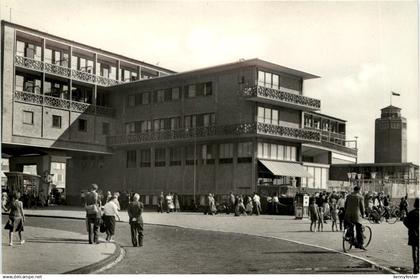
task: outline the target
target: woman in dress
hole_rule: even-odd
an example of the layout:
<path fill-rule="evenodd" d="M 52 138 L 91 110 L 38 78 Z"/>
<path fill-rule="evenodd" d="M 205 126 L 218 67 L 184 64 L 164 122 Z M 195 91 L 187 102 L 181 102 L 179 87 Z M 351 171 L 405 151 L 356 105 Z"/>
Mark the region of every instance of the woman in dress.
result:
<path fill-rule="evenodd" d="M 252 199 L 250 196 L 247 196 L 246 199 L 246 207 L 245 205 L 246 212 L 247 214 L 252 215 L 253 210 L 253 206 Z"/>
<path fill-rule="evenodd" d="M 9 219 L 6 224 L 5 229 L 9 229 L 9 246 L 13 246 L 13 234 L 17 231 L 19 235 L 20 243 L 22 246 L 25 242 L 22 237 L 23 225 L 25 218 L 23 210 L 23 203 L 19 200 L 20 196 L 20 192 L 14 192 L 12 196 L 12 200 L 10 204 L 10 208 Z"/>
<path fill-rule="evenodd" d="M 213 194 L 209 193 L 208 200 L 209 198 L 209 214 L 214 215 L 212 214 L 216 214 L 217 210 L 216 208 L 215 201 Z"/>
<path fill-rule="evenodd" d="M 180 212 L 180 208 L 179 199 L 177 194 L 174 194 L 174 200 L 175 212 Z"/>
<path fill-rule="evenodd" d="M 168 193 L 167 197 L 166 195 L 167 209 L 167 213 L 173 212 L 174 210 L 174 206 L 173 195 L 170 193 Z"/>
<path fill-rule="evenodd" d="M 120 221 L 120 217 L 118 213 L 118 207 L 116 203 L 117 199 L 117 197 L 116 196 L 112 196 L 110 200 L 105 204 L 104 209 L 103 221 L 105 226 L 105 231 L 107 236 L 106 239 L 108 241 L 113 241 L 112 238 L 115 234 L 115 230 L 116 216 Z"/>

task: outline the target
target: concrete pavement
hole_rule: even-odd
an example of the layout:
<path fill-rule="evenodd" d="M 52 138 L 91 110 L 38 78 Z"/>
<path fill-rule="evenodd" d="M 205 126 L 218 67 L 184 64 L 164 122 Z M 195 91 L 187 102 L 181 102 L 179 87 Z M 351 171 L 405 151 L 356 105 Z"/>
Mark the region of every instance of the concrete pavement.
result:
<path fill-rule="evenodd" d="M 236 217 L 224 214 L 211 216 L 200 213 L 165 213 L 161 214 L 153 212 L 145 212 L 143 216 L 145 223 L 176 226 L 186 228 L 208 230 L 214 231 L 240 233 L 282 239 L 342 252 L 342 238 L 340 232 L 331 232 L 331 223 L 324 224 L 324 232 L 309 232 L 309 225 L 310 223 L 308 219 L 296 220 L 291 216 L 275 216 L 271 215 L 249 216 L 244 216 Z M 395 224 L 373 224 L 365 223 L 372 228 L 373 234 L 373 238 L 367 253 L 357 249 L 351 251 L 350 256 L 362 258 L 372 263 L 388 269 L 395 270 L 402 273 L 410 273 L 412 269 L 411 250 L 407 243 L 407 230 L 400 221 Z M 73 218 L 84 218 L 84 212 L 81 208 L 61 207 L 56 208 L 52 208 L 33 210 L 26 210 L 26 214 L 31 214 L 41 216 L 51 216 Z M 128 216 L 126 212 L 120 212 L 122 221 L 128 221 Z"/>
<path fill-rule="evenodd" d="M 18 241 L 18 234 L 14 235 L 14 246 L 8 246 L 8 231 L 2 229 L 2 274 L 50 274 L 73 273 L 82 274 L 89 273 L 102 267 L 111 262 L 119 255 L 120 247 L 115 243 L 107 243 L 100 239 L 102 243 L 95 245 L 89 245 L 87 239 L 87 235 L 67 231 L 29 226 L 25 226 L 23 236 L 25 242 L 22 246 Z"/>

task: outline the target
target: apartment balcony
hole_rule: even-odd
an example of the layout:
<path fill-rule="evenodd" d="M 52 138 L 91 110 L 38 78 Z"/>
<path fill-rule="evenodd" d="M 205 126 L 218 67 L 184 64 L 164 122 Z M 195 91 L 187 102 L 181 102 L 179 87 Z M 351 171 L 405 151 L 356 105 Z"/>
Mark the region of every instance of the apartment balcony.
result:
<path fill-rule="evenodd" d="M 260 86 L 254 86 L 242 89 L 242 95 L 248 98 L 248 100 L 288 107 L 295 109 L 310 111 L 315 111 L 320 110 L 321 106 L 321 101 L 317 99 L 312 98 L 301 95 L 286 92 L 274 89 L 264 87 Z"/>
<path fill-rule="evenodd" d="M 115 113 L 115 109 L 108 107 L 98 106 L 86 103 L 79 102 L 71 100 L 63 99 L 50 96 L 43 95 L 22 91 L 15 91 L 14 96 L 14 101 L 19 102 L 38 105 L 42 105 L 46 107 L 50 107 L 62 109 L 82 113 L 101 115 L 110 117 L 114 117 Z"/>
<path fill-rule="evenodd" d="M 69 78 L 80 81 L 99 85 L 100 86 L 111 86 L 123 83 L 119 81 L 100 76 L 95 75 L 90 73 L 69 68 L 58 65 L 40 61 L 25 57 L 19 56 L 15 56 L 15 62 L 16 66 L 22 67 L 28 69 L 44 72 L 62 77 Z"/>
<path fill-rule="evenodd" d="M 318 132 L 311 131 L 262 123 L 243 123 L 239 124 L 227 125 L 220 126 L 200 127 L 185 129 L 143 132 L 143 133 L 112 136 L 108 136 L 108 145 L 114 146 L 130 144 L 153 143 L 161 141 L 185 141 L 205 139 L 214 139 L 227 137 L 256 136 L 267 136 L 275 138 L 287 139 L 292 141 L 309 142 L 315 143 L 320 142 L 320 133 Z"/>

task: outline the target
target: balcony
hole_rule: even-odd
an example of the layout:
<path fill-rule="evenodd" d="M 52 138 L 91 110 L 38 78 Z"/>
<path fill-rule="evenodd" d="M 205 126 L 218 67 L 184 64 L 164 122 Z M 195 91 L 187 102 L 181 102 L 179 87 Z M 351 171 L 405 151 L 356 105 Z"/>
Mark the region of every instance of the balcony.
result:
<path fill-rule="evenodd" d="M 254 86 L 242 89 L 242 95 L 246 97 L 249 100 L 265 103 L 283 106 L 301 110 L 314 111 L 320 110 L 321 106 L 321 102 L 320 100 L 304 96 L 264 87 L 260 86 Z"/>
<path fill-rule="evenodd" d="M 295 141 L 308 142 L 320 142 L 320 133 L 306 130 L 261 123 L 242 123 L 240 124 L 227 125 L 219 126 L 201 127 L 186 129 L 169 130 L 159 131 L 153 131 L 135 134 L 111 136 L 108 137 L 108 144 L 112 146 L 131 144 L 149 143 L 163 141 L 189 140 L 196 139 L 207 139 L 237 136 L 255 136 L 260 135 L 284 138 Z"/>
<path fill-rule="evenodd" d="M 24 68 L 48 73 L 62 77 L 69 78 L 76 80 L 90 83 L 95 84 L 106 87 L 123 83 L 119 81 L 96 75 L 86 72 L 68 68 L 62 66 L 40 61 L 25 57 L 19 56 L 15 56 L 15 65 Z"/>
<path fill-rule="evenodd" d="M 57 98 L 56 97 L 48 96 L 22 91 L 15 91 L 14 96 L 14 101 L 25 103 L 33 104 L 62 109 L 68 110 L 76 112 L 107 116 L 112 118 L 115 114 L 115 109 L 108 107 L 97 106 L 86 103 L 78 102 L 70 100 Z"/>
<path fill-rule="evenodd" d="M 331 149 L 347 153 L 353 155 L 357 155 L 357 149 L 353 148 L 351 148 L 341 145 L 332 142 L 326 141 L 322 141 L 319 143 L 316 144 L 330 149 Z"/>

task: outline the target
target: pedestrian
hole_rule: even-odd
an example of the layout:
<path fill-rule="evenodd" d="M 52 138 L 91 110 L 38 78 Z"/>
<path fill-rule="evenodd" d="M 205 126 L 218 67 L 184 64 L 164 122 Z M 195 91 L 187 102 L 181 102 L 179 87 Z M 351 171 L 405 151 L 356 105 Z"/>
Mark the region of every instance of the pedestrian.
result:
<path fill-rule="evenodd" d="M 339 221 L 339 225 L 340 231 L 342 231 L 344 227 L 344 213 L 345 201 L 344 194 L 341 194 L 337 202 L 338 214 Z"/>
<path fill-rule="evenodd" d="M 85 199 L 86 218 L 87 230 L 89 235 L 88 240 L 89 238 L 89 244 L 99 244 L 98 237 L 98 232 L 100 224 L 101 218 L 101 211 L 100 213 L 101 202 L 97 193 L 98 187 L 96 184 L 92 184 L 91 187 L 90 192 L 87 193 Z"/>
<path fill-rule="evenodd" d="M 9 218 L 4 228 L 9 230 L 9 246 L 13 246 L 13 235 L 17 230 L 19 237 L 20 243 L 22 246 L 25 242 L 25 241 L 22 237 L 22 232 L 24 228 L 25 217 L 23 209 L 23 203 L 19 200 L 20 196 L 21 196 L 19 192 L 13 192 L 12 196 L 12 200 L 10 204 L 10 207 Z"/>
<path fill-rule="evenodd" d="M 335 231 L 338 231 L 337 223 L 338 219 L 338 212 L 339 212 L 336 201 L 335 199 L 331 199 L 330 213 L 332 222 L 332 230 L 333 232 L 335 227 Z"/>
<path fill-rule="evenodd" d="M 158 199 L 158 213 L 163 213 L 163 209 L 164 201 L 165 197 L 164 199 L 164 194 L 162 191 Z"/>
<path fill-rule="evenodd" d="M 400 215 L 400 219 L 403 220 L 408 214 L 408 207 L 407 196 L 406 196 L 402 198 L 401 197 L 400 205 L 399 203 Z"/>
<path fill-rule="evenodd" d="M 255 204 L 255 211 L 257 216 L 260 215 L 261 211 L 261 206 L 260 197 L 255 191 L 253 198 L 253 200 Z"/>
<path fill-rule="evenodd" d="M 7 212 L 8 210 L 8 196 L 6 192 L 3 192 L 2 195 L 2 206 L 1 204 L 2 208 L 2 212 Z"/>
<path fill-rule="evenodd" d="M 140 197 L 139 194 L 135 193 L 132 201 L 129 205 L 128 208 L 129 222 L 130 226 L 132 243 L 134 247 L 140 246 L 139 247 L 143 246 L 143 223 L 142 214 L 144 207 L 143 203 L 139 202 Z"/>
<path fill-rule="evenodd" d="M 272 213 L 273 211 L 272 198 L 269 194 L 266 198 L 267 204 L 266 208 L 266 212 L 269 214 L 274 214 Z"/>
<path fill-rule="evenodd" d="M 115 197 L 116 197 L 116 201 L 115 199 L 114 202 L 117 206 L 118 210 L 121 210 L 120 202 L 119 201 L 120 194 L 119 192 L 115 192 L 111 195 Z M 112 197 L 111 198 L 112 200 Z"/>
<path fill-rule="evenodd" d="M 247 215 L 245 211 L 244 202 L 243 204 L 243 199 L 242 195 L 240 195 L 236 198 L 237 202 L 237 203 L 235 207 L 235 216 L 239 216 L 243 213 L 245 215 Z"/>
<path fill-rule="evenodd" d="M 311 232 L 315 232 L 317 231 L 317 227 L 316 227 L 319 216 L 318 205 L 317 207 L 316 201 L 314 197 L 311 197 L 310 199 L 309 210 L 309 214 L 311 221 L 310 230 Z"/>
<path fill-rule="evenodd" d="M 403 222 L 404 224 L 408 229 L 408 243 L 412 248 L 413 270 L 413 274 L 418 274 L 419 272 L 419 199 L 418 196 L 415 200 L 414 205 L 414 209 L 409 212 Z"/>
<path fill-rule="evenodd" d="M 106 241 L 108 241 L 109 242 L 114 240 L 112 238 L 115 234 L 115 232 L 116 216 L 120 222 L 120 217 L 118 213 L 118 208 L 116 203 L 114 202 L 118 199 L 117 198 L 116 196 L 112 196 L 109 202 L 105 204 L 103 212 L 103 220 L 105 228 L 106 236 L 107 234 Z"/>
<path fill-rule="evenodd" d="M 324 216 L 324 207 L 322 206 L 320 207 L 318 207 L 318 231 L 323 232 Z"/>
<path fill-rule="evenodd" d="M 106 197 L 105 200 L 105 204 L 109 202 L 111 200 L 112 196 L 111 191 L 107 191 Z"/>
<path fill-rule="evenodd" d="M 180 207 L 179 198 L 177 194 L 175 192 L 174 197 L 174 202 L 175 212 L 180 212 Z"/>
<path fill-rule="evenodd" d="M 174 207 L 173 198 L 172 194 L 169 192 L 166 197 L 167 209 L 167 213 L 169 213 L 174 211 Z"/>
<path fill-rule="evenodd" d="M 327 222 L 326 220 L 331 218 L 330 213 L 330 206 L 328 202 L 328 197 L 327 199 L 324 195 L 323 207 L 324 217 L 324 223 L 328 223 Z"/>
<path fill-rule="evenodd" d="M 272 200 L 273 212 L 273 214 L 277 215 L 279 212 L 279 198 L 277 194 L 278 193 L 274 193 Z"/>
<path fill-rule="evenodd" d="M 364 205 L 364 201 L 363 197 L 360 193 L 360 187 L 355 186 L 353 192 L 349 195 L 347 197 L 345 204 L 345 213 L 344 218 L 345 226 L 348 230 L 347 233 L 347 237 L 353 238 L 354 234 L 354 226 L 356 226 L 356 243 L 355 247 L 363 250 L 367 250 L 364 246 L 364 242 L 363 227 L 361 223 L 365 212 Z"/>
<path fill-rule="evenodd" d="M 233 193 L 234 192 L 230 192 L 229 201 L 229 212 L 228 210 L 227 214 L 232 213 L 234 214 L 235 213 L 235 209 L 236 199 Z"/>
<path fill-rule="evenodd" d="M 245 210 L 248 215 L 252 215 L 253 209 L 253 205 L 251 196 L 247 196 L 246 199 L 246 203 Z"/>

